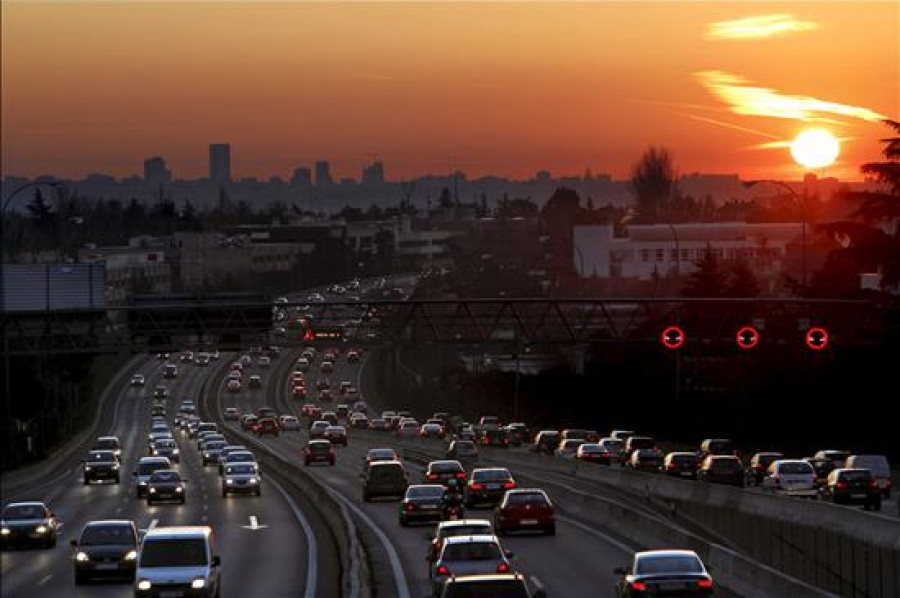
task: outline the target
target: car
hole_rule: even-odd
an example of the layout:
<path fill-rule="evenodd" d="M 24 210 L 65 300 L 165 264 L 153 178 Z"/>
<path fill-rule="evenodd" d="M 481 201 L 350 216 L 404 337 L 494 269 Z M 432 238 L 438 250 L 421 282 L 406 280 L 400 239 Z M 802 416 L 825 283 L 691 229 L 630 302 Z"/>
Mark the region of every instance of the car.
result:
<path fill-rule="evenodd" d="M 488 596 L 499 598 L 546 598 L 546 592 L 538 580 L 533 577 L 528 582 L 523 575 L 516 573 L 504 574 L 452 576 L 444 581 L 440 598 L 470 598 Z"/>
<path fill-rule="evenodd" d="M 258 358 L 258 365 L 261 367 L 270 367 L 272 362 L 270 357 L 265 355 Z"/>
<path fill-rule="evenodd" d="M 214 465 L 218 464 L 222 454 L 223 449 L 228 446 L 226 441 L 212 441 L 206 443 L 201 453 L 202 463 L 204 467 L 208 465 Z"/>
<path fill-rule="evenodd" d="M 602 443 L 584 443 L 579 445 L 576 451 L 575 458 L 580 461 L 610 465 L 613 461 L 617 460 L 617 455 L 609 452 Z"/>
<path fill-rule="evenodd" d="M 151 416 L 158 416 L 165 417 L 167 410 L 165 404 L 154 404 L 151 409 Z"/>
<path fill-rule="evenodd" d="M 476 444 L 471 440 L 455 440 L 450 443 L 446 452 L 447 459 L 452 459 L 461 462 L 474 462 L 478 460 L 478 450 Z"/>
<path fill-rule="evenodd" d="M 488 519 L 464 519 L 458 520 L 443 521 L 439 522 L 434 533 L 430 535 L 430 540 L 426 559 L 429 563 L 434 561 L 438 556 L 446 539 L 452 537 L 478 535 L 495 535 L 493 524 Z"/>
<path fill-rule="evenodd" d="M 793 459 L 778 459 L 770 464 L 762 484 L 763 488 L 767 489 L 779 495 L 783 495 L 816 499 L 818 495 L 815 472 L 811 464 L 805 460 Z"/>
<path fill-rule="evenodd" d="M 252 414 L 244 414 L 240 420 L 241 429 L 245 431 L 251 431 L 254 427 L 258 419 L 256 415 Z"/>
<path fill-rule="evenodd" d="M 220 351 L 217 349 L 210 354 L 211 359 L 217 362 L 220 358 Z"/>
<path fill-rule="evenodd" d="M 316 383 L 316 389 L 320 391 L 326 389 L 330 389 L 331 387 L 329 379 L 325 378 L 320 378 Z"/>
<path fill-rule="evenodd" d="M 636 471 L 655 472 L 659 472 L 663 465 L 664 457 L 662 452 L 654 448 L 647 449 L 637 449 L 632 452 L 628 463 L 628 467 Z"/>
<path fill-rule="evenodd" d="M 251 388 L 257 388 L 257 389 L 262 387 L 262 383 L 261 376 L 256 374 L 254 374 L 248 377 L 248 387 Z"/>
<path fill-rule="evenodd" d="M 111 450 L 120 461 L 122 454 L 121 444 L 117 436 L 101 436 L 96 439 L 92 447 L 92 450 Z"/>
<path fill-rule="evenodd" d="M 227 466 L 237 463 L 256 463 L 256 459 L 253 453 L 245 448 L 241 448 L 240 450 L 229 450 L 223 449 L 219 459 L 219 475 L 224 476 Z"/>
<path fill-rule="evenodd" d="M 261 496 L 261 485 L 259 469 L 257 464 L 250 462 L 240 462 L 226 465 L 222 479 L 221 494 L 224 499 L 230 494 L 243 493 L 251 493 L 257 496 Z"/>
<path fill-rule="evenodd" d="M 178 502 L 184 505 L 186 500 L 184 483 L 179 472 L 173 469 L 162 469 L 154 472 L 149 478 L 147 484 L 147 505 L 150 506 L 157 502 L 169 500 Z"/>
<path fill-rule="evenodd" d="M 510 442 L 508 431 L 504 428 L 495 428 L 491 427 L 487 429 L 483 429 L 480 433 L 479 440 L 480 444 L 487 446 L 508 447 Z"/>
<path fill-rule="evenodd" d="M 292 387 L 291 392 L 292 398 L 295 400 L 305 400 L 307 397 L 307 390 L 305 386 L 301 385 L 296 385 Z"/>
<path fill-rule="evenodd" d="M 172 433 L 167 429 L 156 429 L 150 433 L 148 439 L 148 454 L 152 454 L 152 448 L 153 444 L 160 440 L 165 439 L 174 439 Z"/>
<path fill-rule="evenodd" d="M 177 378 L 178 374 L 177 366 L 173 364 L 169 364 L 164 367 L 163 377 L 167 379 L 173 379 Z"/>
<path fill-rule="evenodd" d="M 158 353 L 157 356 L 157 360 L 161 360 L 160 361 L 169 359 L 170 355 L 169 353 Z"/>
<path fill-rule="evenodd" d="M 241 366 L 246 367 L 250 367 L 253 363 L 252 357 L 249 355 L 245 354 L 240 357 L 239 362 Z"/>
<path fill-rule="evenodd" d="M 537 488 L 519 488 L 506 491 L 501 501 L 495 511 L 494 525 L 498 535 L 517 530 L 539 530 L 548 535 L 556 535 L 556 515 L 554 506 L 545 492 Z"/>
<path fill-rule="evenodd" d="M 332 361 L 323 361 L 320 365 L 320 372 L 323 374 L 330 374 L 334 372 L 334 365 Z"/>
<path fill-rule="evenodd" d="M 298 418 L 292 415 L 281 415 L 278 420 L 280 429 L 284 431 L 300 431 L 301 427 L 300 422 Z"/>
<path fill-rule="evenodd" d="M 345 380 L 340 382 L 339 387 L 339 395 L 345 395 L 349 389 L 353 387 L 353 382 Z"/>
<path fill-rule="evenodd" d="M 732 455 L 736 456 L 737 454 L 733 441 L 729 439 L 717 438 L 706 439 L 701 443 L 700 454 L 701 461 L 710 455 Z"/>
<path fill-rule="evenodd" d="M 318 400 L 321 402 L 329 402 L 333 400 L 333 396 L 331 390 L 326 388 L 319 392 Z"/>
<path fill-rule="evenodd" d="M 199 353 L 195 360 L 195 364 L 198 366 L 204 367 L 209 365 L 211 361 L 211 356 L 207 353 Z"/>
<path fill-rule="evenodd" d="M 709 454 L 702 462 L 698 470 L 697 479 L 704 482 L 730 485 L 741 487 L 745 486 L 745 476 L 743 466 L 738 457 L 731 455 L 715 455 Z"/>
<path fill-rule="evenodd" d="M 78 538 L 70 540 L 70 545 L 76 549 L 73 559 L 75 585 L 81 585 L 98 578 L 119 578 L 130 582 L 134 580 L 136 568 L 137 552 L 139 546 L 137 528 L 132 520 L 102 520 L 88 522 L 82 529 Z"/>
<path fill-rule="evenodd" d="M 517 487 L 517 483 L 507 468 L 484 468 L 474 469 L 471 473 L 465 491 L 465 503 L 468 508 L 481 504 L 496 504 L 501 500 L 505 492 Z"/>
<path fill-rule="evenodd" d="M 336 413 L 339 418 L 347 418 L 350 414 L 350 409 L 349 405 L 345 404 L 338 404 L 335 409 Z"/>
<path fill-rule="evenodd" d="M 867 454 L 869 455 L 852 455 L 848 457 L 845 463 L 845 467 L 851 469 L 868 469 L 876 480 L 880 490 L 884 499 L 890 499 L 892 482 L 890 464 L 884 455 Z"/>
<path fill-rule="evenodd" d="M 243 374 L 241 370 L 232 370 L 227 373 L 226 377 L 226 381 L 236 380 L 241 382 L 243 379 Z"/>
<path fill-rule="evenodd" d="M 165 386 L 159 385 L 155 387 L 153 397 L 155 399 L 167 399 L 169 394 L 168 390 Z"/>
<path fill-rule="evenodd" d="M 757 452 L 752 456 L 746 472 L 746 480 L 748 485 L 761 485 L 770 464 L 779 459 L 781 459 L 785 456 L 779 452 Z"/>
<path fill-rule="evenodd" d="M 610 438 L 621 441 L 624 443 L 632 436 L 636 434 L 636 432 L 632 430 L 615 429 L 610 432 Z"/>
<path fill-rule="evenodd" d="M 364 458 L 364 467 L 367 468 L 371 463 L 386 461 L 399 461 L 400 458 L 396 451 L 392 448 L 373 448 L 368 450 Z"/>
<path fill-rule="evenodd" d="M 152 444 L 151 451 L 152 456 L 161 456 L 169 458 L 172 463 L 180 463 L 180 452 L 177 444 L 174 439 L 162 438 Z"/>
<path fill-rule="evenodd" d="M 301 356 L 297 361 L 297 366 L 303 371 L 307 371 L 311 364 L 311 362 L 309 358 L 305 356 Z"/>
<path fill-rule="evenodd" d="M 44 502 L 16 502 L 7 504 L 0 515 L 0 547 L 5 548 L 12 546 L 39 546 L 45 548 L 54 548 L 57 542 L 58 534 L 61 523 L 51 509 Z"/>
<path fill-rule="evenodd" d="M 212 422 L 205 422 L 201 421 L 198 425 L 191 438 L 198 438 L 201 433 L 206 432 L 218 432 L 218 427 L 216 423 Z"/>
<path fill-rule="evenodd" d="M 356 350 L 349 350 L 346 357 L 348 363 L 358 363 L 360 360 L 360 353 Z"/>
<path fill-rule="evenodd" d="M 435 423 L 426 423 L 421 426 L 419 432 L 419 437 L 426 439 L 443 439 L 445 436 L 444 428 L 439 424 Z"/>
<path fill-rule="evenodd" d="M 145 387 L 146 381 L 144 375 L 140 373 L 137 373 L 132 376 L 130 383 L 132 387 Z"/>
<path fill-rule="evenodd" d="M 328 422 L 333 425 L 337 425 L 339 420 L 338 416 L 337 416 L 336 412 L 332 411 L 326 411 L 321 414 L 321 419 Z"/>
<path fill-rule="evenodd" d="M 380 418 L 375 418 L 370 421 L 369 427 L 372 431 L 381 432 L 387 432 L 391 430 L 387 419 Z"/>
<path fill-rule="evenodd" d="M 234 407 L 228 407 L 224 409 L 223 416 L 224 421 L 240 421 L 240 415 L 238 409 Z"/>
<path fill-rule="evenodd" d="M 453 577 L 493 574 L 505 574 L 513 572 L 509 559 L 513 557 L 512 553 L 503 549 L 497 537 L 493 535 L 452 536 L 445 540 L 439 554 L 428 570 L 434 595 L 441 596 L 446 581 Z"/>
<path fill-rule="evenodd" d="M 269 406 L 262 406 L 257 409 L 256 414 L 258 418 L 277 418 L 277 414 L 274 408 Z"/>
<path fill-rule="evenodd" d="M 159 470 L 170 470 L 172 465 L 169 459 L 165 457 L 142 457 L 138 462 L 137 467 L 132 473 L 135 483 L 136 497 L 141 498 L 146 496 L 149 480 L 153 473 Z"/>
<path fill-rule="evenodd" d="M 186 351 L 181 354 L 180 359 L 181 361 L 185 363 L 189 363 L 193 361 L 194 359 L 194 355 L 192 351 Z"/>
<path fill-rule="evenodd" d="M 227 382 L 226 387 L 227 391 L 234 393 L 240 392 L 242 389 L 242 384 L 240 380 L 236 379 L 232 379 Z"/>
<path fill-rule="evenodd" d="M 253 432 L 259 436 L 270 435 L 278 437 L 280 432 L 280 427 L 276 418 L 272 417 L 259 417 L 253 427 Z"/>
<path fill-rule="evenodd" d="M 506 426 L 506 432 L 512 446 L 520 446 L 526 441 L 529 436 L 528 429 L 524 423 L 518 422 L 512 422 Z"/>
<path fill-rule="evenodd" d="M 611 462 L 612 465 L 617 462 L 624 467 L 625 461 L 625 442 L 621 440 L 610 437 L 604 437 L 599 440 L 599 444 L 603 446 L 606 450 L 608 452 L 614 456 L 614 458 Z"/>
<path fill-rule="evenodd" d="M 305 466 L 309 466 L 314 463 L 324 462 L 331 466 L 335 465 L 336 459 L 335 452 L 331 442 L 327 440 L 322 439 L 318 440 L 309 440 L 304 450 L 304 462 Z"/>
<path fill-rule="evenodd" d="M 350 418 L 349 423 L 350 427 L 356 429 L 361 429 L 365 430 L 370 428 L 370 421 L 366 415 L 361 413 L 354 413 Z"/>
<path fill-rule="evenodd" d="M 613 569 L 613 574 L 620 576 L 614 588 L 617 598 L 631 598 L 643 596 L 712 596 L 714 591 L 714 582 L 702 561 L 693 550 L 649 550 L 635 553 L 630 566 Z"/>
<path fill-rule="evenodd" d="M 576 456 L 578 447 L 587 442 L 582 439 L 564 439 L 559 442 L 558 446 L 554 451 L 554 456 L 566 459 L 574 459 Z"/>
<path fill-rule="evenodd" d="M 424 473 L 424 481 L 430 484 L 440 484 L 446 486 L 451 479 L 457 479 L 461 485 L 465 484 L 467 477 L 466 471 L 460 462 L 456 460 L 438 460 L 429 462 Z"/>
<path fill-rule="evenodd" d="M 821 490 L 822 499 L 841 505 L 863 505 L 865 510 L 873 509 L 877 511 L 881 509 L 882 498 L 880 489 L 876 479 L 868 469 L 860 469 L 838 468 L 831 471 L 828 476 L 825 484 Z"/>
<path fill-rule="evenodd" d="M 699 465 L 699 459 L 696 453 L 683 451 L 676 451 L 666 454 L 661 467 L 661 471 L 670 476 L 691 479 L 696 479 L 697 475 L 697 469 Z"/>
<path fill-rule="evenodd" d="M 443 506 L 445 487 L 440 484 L 419 484 L 409 486 L 398 506 L 398 516 L 399 524 L 404 527 L 413 522 L 425 522 L 434 523 L 442 520 L 444 511 Z"/>
<path fill-rule="evenodd" d="M 190 596 L 210 598 L 220 595 L 220 581 L 221 561 L 214 551 L 212 527 L 204 526 L 174 526 L 150 528 L 141 541 L 135 578 L 135 598 L 146 598 L 163 596 L 168 592 L 185 594 L 185 588 L 190 588 Z"/>
<path fill-rule="evenodd" d="M 348 444 L 348 436 L 345 428 L 342 426 L 331 425 L 326 428 L 323 435 L 325 439 L 330 441 L 334 445 L 339 444 L 346 447 Z"/>
<path fill-rule="evenodd" d="M 323 420 L 319 420 L 312 423 L 309 430 L 310 438 L 317 439 L 323 439 L 325 434 L 325 430 L 331 425 L 330 422 Z"/>
<path fill-rule="evenodd" d="M 420 427 L 419 423 L 413 419 L 407 419 L 409 420 L 402 421 L 396 429 L 396 436 L 401 439 L 404 438 L 414 438 L 418 435 Z"/>
<path fill-rule="evenodd" d="M 544 454 L 552 455 L 559 444 L 560 432 L 556 430 L 542 430 L 536 435 L 533 446 L 533 451 Z"/>
<path fill-rule="evenodd" d="M 626 440 L 625 444 L 624 453 L 626 457 L 626 466 L 630 461 L 632 456 L 635 451 L 641 449 L 657 449 L 657 442 L 652 437 L 633 435 Z"/>
<path fill-rule="evenodd" d="M 404 496 L 409 486 L 409 476 L 399 461 L 374 460 L 367 463 L 365 470 L 361 475 L 363 483 L 362 494 L 364 502 L 368 502 L 375 498 L 381 498 L 386 497 L 400 499 Z"/>

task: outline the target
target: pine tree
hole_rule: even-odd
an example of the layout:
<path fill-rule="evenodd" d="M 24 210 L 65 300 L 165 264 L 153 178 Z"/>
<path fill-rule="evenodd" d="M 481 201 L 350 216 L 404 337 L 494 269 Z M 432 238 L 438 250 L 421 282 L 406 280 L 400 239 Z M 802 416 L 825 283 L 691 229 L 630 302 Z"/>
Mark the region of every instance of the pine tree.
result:
<path fill-rule="evenodd" d="M 730 269 L 727 295 L 731 297 L 757 297 L 760 293 L 760 287 L 756 275 L 745 260 L 739 259 L 732 264 Z"/>
<path fill-rule="evenodd" d="M 727 275 L 721 266 L 720 262 L 712 252 L 711 248 L 708 244 L 704 256 L 694 263 L 699 269 L 691 275 L 683 291 L 684 295 L 690 297 L 723 297 L 727 289 Z"/>

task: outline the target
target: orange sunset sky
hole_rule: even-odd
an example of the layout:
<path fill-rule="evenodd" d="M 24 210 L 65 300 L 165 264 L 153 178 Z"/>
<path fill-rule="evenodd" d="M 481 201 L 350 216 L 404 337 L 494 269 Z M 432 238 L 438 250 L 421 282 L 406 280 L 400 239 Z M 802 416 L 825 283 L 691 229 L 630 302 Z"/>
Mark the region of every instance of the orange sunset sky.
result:
<path fill-rule="evenodd" d="M 474 177 L 490 173 L 519 178 L 545 168 L 557 175 L 605 172 L 624 178 L 641 151 L 652 143 L 669 147 L 681 172 L 737 173 L 745 177 L 802 177 L 784 144 L 807 127 L 826 128 L 843 141 L 839 161 L 819 174 L 858 179 L 858 164 L 879 158 L 877 140 L 889 132 L 876 118 L 900 116 L 899 2 L 806 2 L 378 3 L 284 2 L 102 2 L 15 0 L 2 3 L 2 169 L 4 175 L 54 174 L 76 178 L 93 171 L 125 176 L 141 172 L 144 157 L 163 155 L 179 179 L 206 175 L 209 142 L 231 142 L 234 176 L 288 176 L 295 166 L 329 158 L 337 175 L 357 177 L 370 152 L 385 160 L 389 180 L 460 169 Z"/>

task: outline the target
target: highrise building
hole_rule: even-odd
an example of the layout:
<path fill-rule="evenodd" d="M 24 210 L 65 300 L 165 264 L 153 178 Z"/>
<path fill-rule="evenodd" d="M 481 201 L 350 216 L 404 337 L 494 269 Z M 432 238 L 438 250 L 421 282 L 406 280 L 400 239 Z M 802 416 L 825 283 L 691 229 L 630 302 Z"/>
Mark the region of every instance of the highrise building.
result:
<path fill-rule="evenodd" d="M 172 182 L 172 171 L 166 168 L 166 161 L 161 157 L 158 156 L 149 158 L 144 161 L 144 181 L 148 184 L 154 186 L 162 184 L 168 184 Z"/>
<path fill-rule="evenodd" d="M 219 183 L 228 183 L 232 181 L 231 166 L 230 144 L 220 144 L 210 144 L 209 149 L 209 179 L 214 182 Z"/>
<path fill-rule="evenodd" d="M 363 168 L 362 175 L 362 183 L 375 185 L 384 183 L 385 181 L 383 161 L 375 161 L 370 165 Z"/>
<path fill-rule="evenodd" d="M 294 169 L 291 179 L 291 184 L 303 187 L 309 187 L 312 183 L 312 172 L 310 168 L 301 166 Z"/>
<path fill-rule="evenodd" d="M 316 162 L 315 167 L 315 182 L 317 186 L 330 185 L 334 182 L 331 175 L 329 162 L 324 160 Z"/>

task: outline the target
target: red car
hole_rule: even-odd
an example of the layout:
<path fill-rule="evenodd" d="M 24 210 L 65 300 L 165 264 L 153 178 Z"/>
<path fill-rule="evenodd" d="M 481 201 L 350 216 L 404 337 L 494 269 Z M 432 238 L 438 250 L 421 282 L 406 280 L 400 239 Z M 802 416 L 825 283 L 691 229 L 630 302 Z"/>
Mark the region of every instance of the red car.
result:
<path fill-rule="evenodd" d="M 507 491 L 496 511 L 494 525 L 498 535 L 515 530 L 530 529 L 541 530 L 550 535 L 555 535 L 556 528 L 555 524 L 556 518 L 555 509 L 548 496 L 542 489 L 516 489 Z"/>
<path fill-rule="evenodd" d="M 246 431 L 253 430 L 258 418 L 254 415 L 250 414 L 245 414 L 241 420 L 241 428 Z"/>
<path fill-rule="evenodd" d="M 267 434 L 277 437 L 279 436 L 280 427 L 276 419 L 269 417 L 259 418 L 253 427 L 253 432 L 260 436 Z"/>
<path fill-rule="evenodd" d="M 296 400 L 306 400 L 307 396 L 306 388 L 303 386 L 294 386 L 292 389 L 292 397 Z"/>
<path fill-rule="evenodd" d="M 301 415 L 305 417 L 311 417 L 314 410 L 319 409 L 315 404 L 307 403 L 301 406 Z"/>
<path fill-rule="evenodd" d="M 306 466 L 310 465 L 317 462 L 325 462 L 334 467 L 336 458 L 332 444 L 327 440 L 310 440 L 304 450 L 304 462 Z"/>

